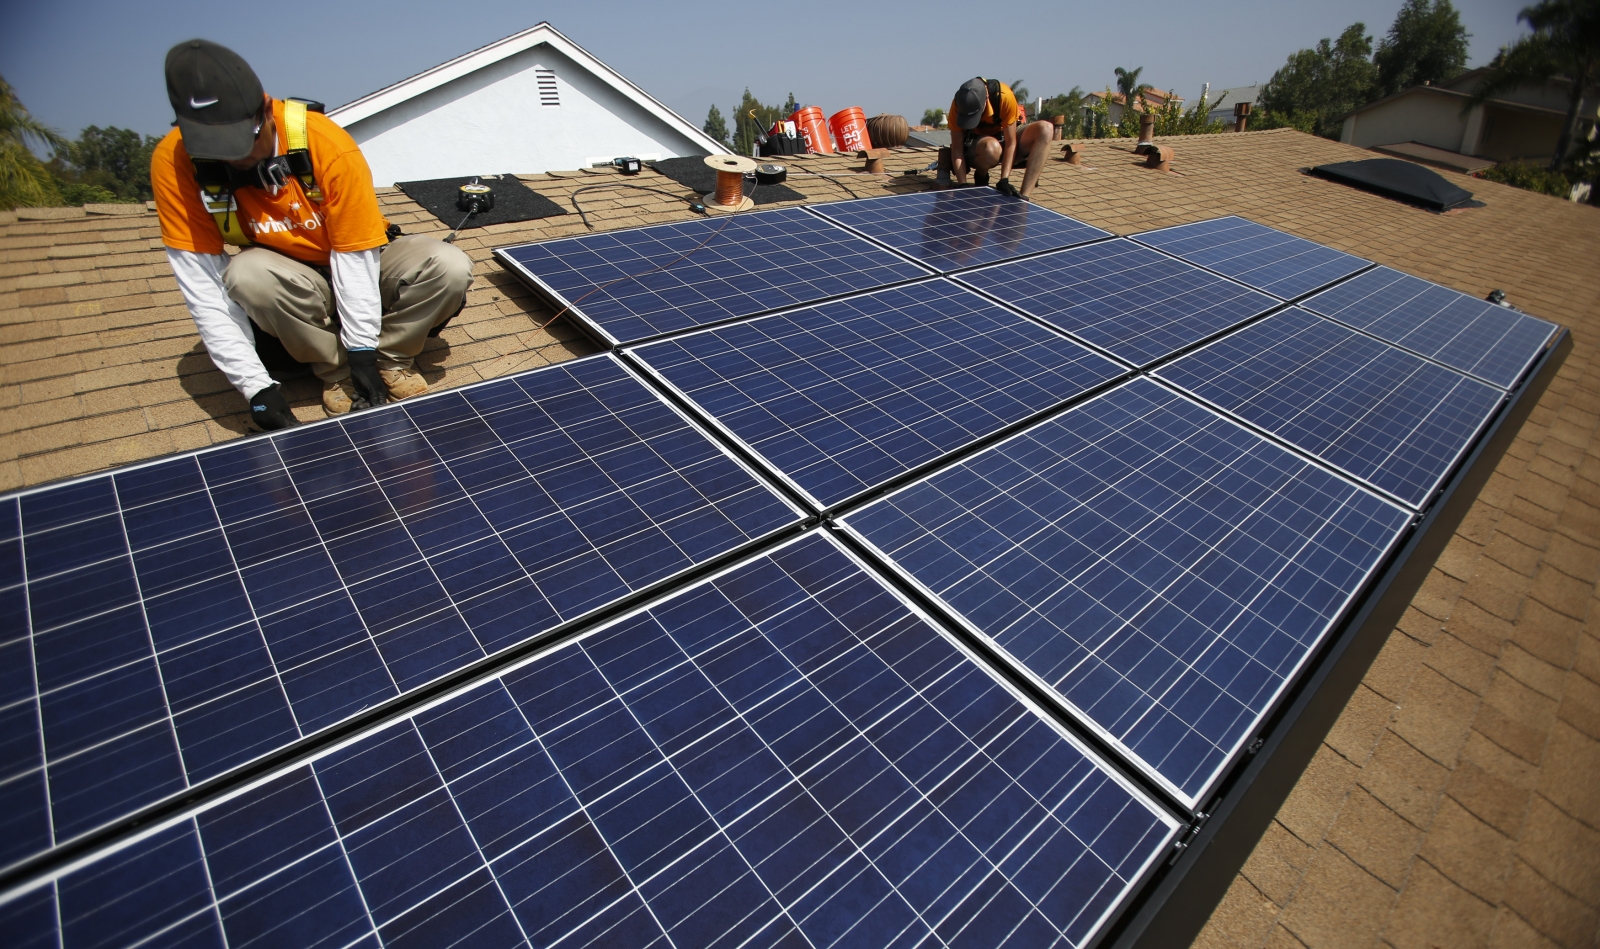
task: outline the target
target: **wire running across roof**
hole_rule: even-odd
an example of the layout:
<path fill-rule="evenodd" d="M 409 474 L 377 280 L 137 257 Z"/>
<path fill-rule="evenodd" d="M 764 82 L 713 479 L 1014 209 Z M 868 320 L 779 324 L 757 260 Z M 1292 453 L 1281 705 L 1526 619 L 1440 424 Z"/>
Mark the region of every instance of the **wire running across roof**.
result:
<path fill-rule="evenodd" d="M 672 338 L 630 352 L 802 492 L 821 511 L 1128 372 L 1127 368 L 944 279 L 881 290 L 812 307 Z"/>
<path fill-rule="evenodd" d="M 355 714 L 800 521 L 800 513 L 605 354 L 402 405 L 33 493 L 0 503 L 7 577 L 0 587 L 7 641 L 6 740 L 3 863 L 10 864 L 347 719 Z"/>
<path fill-rule="evenodd" d="M 535 284 L 593 335 L 613 345 L 640 341 L 661 335 L 925 276 L 928 271 L 796 207 L 497 248 L 497 259 Z"/>
<path fill-rule="evenodd" d="M 1057 249 L 1111 236 L 1107 232 L 1025 200 L 1002 196 L 987 187 L 895 195 L 811 206 L 812 212 L 869 237 L 943 273 L 1028 254 Z"/>
<path fill-rule="evenodd" d="M 956 279 L 1014 306 L 1136 366 L 1146 366 L 1281 304 L 1277 299 L 1121 238 L 1025 259 L 1009 261 L 960 274 Z"/>
<path fill-rule="evenodd" d="M 1551 323 L 1381 266 L 1307 299 L 1301 306 L 1506 389 L 1513 386 L 1558 329 Z"/>
<path fill-rule="evenodd" d="M 1422 507 L 1502 401 L 1503 393 L 1496 388 L 1302 310 L 1291 308 L 1217 341 L 1156 370 L 1162 378 L 1415 507 Z"/>
<path fill-rule="evenodd" d="M 127 946 L 156 934 L 204 945 L 373 945 L 434 945 L 709 946 L 1082 945 L 1174 839 L 1179 824 L 1113 774 L 820 532 L 813 532 L 724 572 L 110 853 L 5 906 L 7 941 Z"/>
<path fill-rule="evenodd" d="M 1232 216 L 1136 234 L 1133 239 L 1234 279 L 1288 301 L 1325 286 L 1371 265 L 1368 261 L 1236 216 Z"/>
<path fill-rule="evenodd" d="M 1254 731 L 1277 697 L 1406 527 L 1409 512 L 1300 458 L 1146 378 L 1136 379 L 846 516 L 841 522 L 945 605 L 1193 808 Z"/>

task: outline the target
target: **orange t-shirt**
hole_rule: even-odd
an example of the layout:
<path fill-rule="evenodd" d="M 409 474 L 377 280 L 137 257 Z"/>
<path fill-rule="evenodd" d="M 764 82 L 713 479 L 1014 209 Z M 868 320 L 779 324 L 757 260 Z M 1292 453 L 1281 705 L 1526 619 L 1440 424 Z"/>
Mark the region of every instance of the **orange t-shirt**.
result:
<path fill-rule="evenodd" d="M 293 177 L 275 194 L 256 186 L 238 188 L 234 194 L 244 231 L 253 242 L 308 264 L 327 265 L 331 251 L 356 252 L 386 245 L 387 223 L 380 211 L 368 165 L 352 137 L 324 114 L 307 113 L 307 138 L 316 182 L 325 196 L 320 204 L 306 196 L 300 179 Z M 151 180 L 158 211 L 163 243 L 170 248 L 208 254 L 224 254 L 224 242 L 216 222 L 204 206 L 192 162 L 183 146 L 181 132 L 175 128 L 156 146 L 151 163 Z M 278 132 L 278 156 L 286 153 L 287 135 L 284 124 L 284 102 L 272 101 Z"/>
<path fill-rule="evenodd" d="M 1001 82 L 999 95 L 1000 113 L 998 122 L 986 94 L 983 114 L 977 126 L 969 130 L 963 130 L 965 136 L 985 136 L 1002 137 L 1005 128 L 1017 124 L 1021 117 L 1021 110 L 1013 92 L 1009 86 Z M 958 103 L 953 99 L 948 115 L 953 120 L 959 113 Z"/>

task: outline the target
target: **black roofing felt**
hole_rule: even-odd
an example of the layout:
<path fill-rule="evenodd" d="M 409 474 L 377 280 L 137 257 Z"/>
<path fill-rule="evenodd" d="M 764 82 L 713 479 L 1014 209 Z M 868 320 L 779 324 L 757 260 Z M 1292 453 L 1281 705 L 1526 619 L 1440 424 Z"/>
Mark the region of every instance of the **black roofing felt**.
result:
<path fill-rule="evenodd" d="M 699 157 L 687 157 L 661 160 L 651 163 L 652 168 L 676 182 L 701 194 L 708 194 L 716 189 L 716 172 Z M 758 205 L 800 200 L 806 196 L 785 185 L 756 185 L 752 190 L 747 180 L 745 193 Z"/>
<path fill-rule="evenodd" d="M 1453 184 L 1438 173 L 1416 164 L 1398 159 L 1382 158 L 1328 164 L 1311 168 L 1312 173 L 1335 181 L 1442 212 L 1457 207 L 1478 204 L 1472 201 L 1472 193 Z"/>
<path fill-rule="evenodd" d="M 508 174 L 500 176 L 479 176 L 400 182 L 395 185 L 424 208 L 450 227 L 465 230 L 489 225 L 539 219 L 569 213 L 553 201 L 527 188 L 518 178 Z M 465 213 L 456 206 L 460 186 L 477 180 L 490 187 L 494 196 L 494 207 L 487 212 L 473 215 L 462 225 Z"/>

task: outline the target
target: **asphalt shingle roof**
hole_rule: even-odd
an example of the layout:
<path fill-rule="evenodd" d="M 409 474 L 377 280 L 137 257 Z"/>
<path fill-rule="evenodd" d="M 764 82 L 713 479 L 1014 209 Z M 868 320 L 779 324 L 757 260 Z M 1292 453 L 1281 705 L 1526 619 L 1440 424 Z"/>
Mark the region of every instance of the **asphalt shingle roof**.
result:
<path fill-rule="evenodd" d="M 1119 234 L 1235 213 L 1481 297 L 1495 287 L 1528 311 L 1571 327 L 1575 347 L 1440 558 L 1361 686 L 1196 943 L 1201 946 L 1575 947 L 1600 945 L 1600 557 L 1600 265 L 1600 210 L 1486 182 L 1463 182 L 1487 206 L 1437 215 L 1303 174 L 1305 166 L 1368 156 L 1360 150 L 1286 131 L 1175 138 L 1171 174 L 1145 169 L 1124 141 L 1087 142 L 1082 166 L 1049 161 L 1035 197 L 1043 204 Z M 142 208 L 106 206 L 0 215 L 0 491 L 237 438 L 246 430 L 244 405 L 206 357 L 164 259 L 154 214 Z M 466 231 L 458 242 L 478 264 L 467 308 L 424 353 L 420 367 L 435 388 L 460 385 L 582 355 L 592 347 L 562 322 L 538 328 L 553 315 L 488 257 L 495 246 L 584 232 L 576 213 L 564 217 Z M 927 165 L 931 151 L 899 151 L 886 161 L 892 177 L 817 177 L 858 171 L 860 160 L 843 157 L 795 159 L 788 183 L 814 202 L 926 187 L 900 173 Z M 579 197 L 598 229 L 691 218 L 686 201 L 620 187 Z M 615 180 L 690 194 L 659 175 L 623 179 L 601 170 L 526 176 L 527 185 L 565 205 L 578 187 Z M 385 191 L 384 211 L 410 233 L 443 234 L 447 228 L 397 191 Z M 316 380 L 304 376 L 285 386 L 301 418 L 321 418 Z"/>

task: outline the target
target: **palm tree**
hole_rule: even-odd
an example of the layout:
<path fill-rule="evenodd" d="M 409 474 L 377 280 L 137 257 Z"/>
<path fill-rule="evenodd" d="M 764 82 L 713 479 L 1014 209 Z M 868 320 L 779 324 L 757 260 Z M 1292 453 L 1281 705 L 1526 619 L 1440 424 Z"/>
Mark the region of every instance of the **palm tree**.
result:
<path fill-rule="evenodd" d="M 1122 94 L 1127 108 L 1133 108 L 1136 99 L 1143 100 L 1147 92 L 1154 88 L 1151 84 L 1139 82 L 1139 77 L 1144 67 L 1136 67 L 1130 71 L 1118 66 L 1114 71 L 1117 78 L 1118 91 Z"/>
<path fill-rule="evenodd" d="M 33 117 L 17 98 L 12 88 L 0 76 L 0 206 L 9 209 L 22 205 L 42 205 L 56 203 L 60 200 L 49 172 L 29 148 L 30 143 L 45 146 L 59 152 L 67 146 L 65 138 Z"/>
<path fill-rule="evenodd" d="M 1024 103 L 1031 98 L 1031 94 L 1024 84 L 1026 80 L 1017 80 L 1010 83 L 1009 85 L 1013 92 L 1014 96 L 1019 103 Z"/>
<path fill-rule="evenodd" d="M 1566 158 L 1577 130 L 1580 109 L 1586 92 L 1600 87 L 1600 0 L 1543 0 L 1521 10 L 1518 18 L 1533 28 L 1533 33 L 1502 49 L 1491 64 L 1489 76 L 1469 100 L 1468 106 L 1481 104 L 1495 95 L 1526 83 L 1544 83 L 1559 78 L 1570 80 L 1566 117 L 1549 168 L 1557 172 Z"/>

